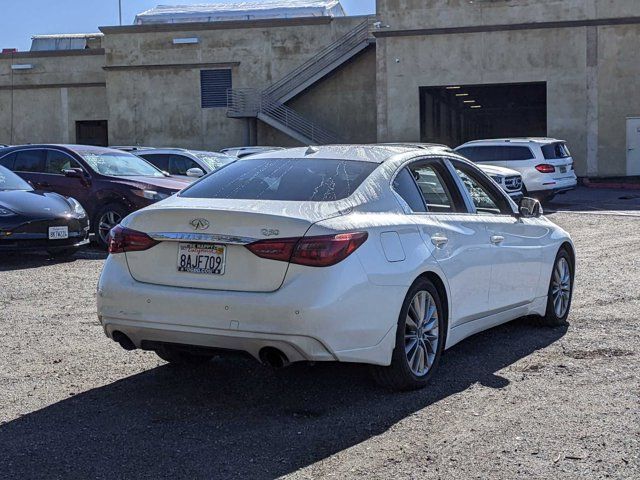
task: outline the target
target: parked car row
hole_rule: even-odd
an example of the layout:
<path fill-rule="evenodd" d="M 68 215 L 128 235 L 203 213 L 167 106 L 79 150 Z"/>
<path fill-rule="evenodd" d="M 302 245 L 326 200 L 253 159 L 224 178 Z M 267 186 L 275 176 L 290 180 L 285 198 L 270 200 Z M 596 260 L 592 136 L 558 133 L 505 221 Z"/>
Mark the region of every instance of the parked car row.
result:
<path fill-rule="evenodd" d="M 76 202 L 86 211 L 91 233 L 100 247 L 106 248 L 110 230 L 130 213 L 171 196 L 196 180 L 226 165 L 249 156 L 263 153 L 283 151 L 282 147 L 236 147 L 214 152 L 174 148 L 156 148 L 140 146 L 121 146 L 110 149 L 100 147 L 76 145 L 23 145 L 0 148 L 0 165 L 14 172 L 27 182 L 33 191 L 56 193 Z M 505 139 L 468 142 L 455 150 L 474 162 L 517 203 L 526 194 L 546 200 L 575 186 L 576 180 L 572 159 L 565 142 L 552 139 Z M 6 247 L 9 230 L 4 229 L 0 239 Z M 14 248 L 24 244 L 13 239 Z"/>

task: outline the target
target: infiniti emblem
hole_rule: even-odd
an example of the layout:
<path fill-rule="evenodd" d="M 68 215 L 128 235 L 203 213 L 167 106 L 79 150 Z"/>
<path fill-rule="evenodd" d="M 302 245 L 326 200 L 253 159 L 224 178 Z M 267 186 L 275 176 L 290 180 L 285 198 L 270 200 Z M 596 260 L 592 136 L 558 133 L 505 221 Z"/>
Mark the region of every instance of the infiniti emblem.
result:
<path fill-rule="evenodd" d="M 210 224 L 208 220 L 201 218 L 196 218 L 191 221 L 190 224 L 195 230 L 205 230 L 209 228 Z"/>

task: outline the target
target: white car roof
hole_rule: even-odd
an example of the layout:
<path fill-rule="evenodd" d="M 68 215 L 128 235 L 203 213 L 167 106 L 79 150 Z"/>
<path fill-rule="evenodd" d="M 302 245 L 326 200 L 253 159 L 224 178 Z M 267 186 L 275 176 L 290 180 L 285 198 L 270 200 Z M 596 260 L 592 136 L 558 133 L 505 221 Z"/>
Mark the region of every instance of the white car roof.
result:
<path fill-rule="evenodd" d="M 262 158 L 318 158 L 352 160 L 382 163 L 395 156 L 412 152 L 423 152 L 429 154 L 435 154 L 452 153 L 451 148 L 441 145 L 419 144 L 410 144 L 405 144 L 335 145 L 301 147 L 275 151 L 250 156 L 251 159 Z"/>
<path fill-rule="evenodd" d="M 564 140 L 544 137 L 515 137 L 513 138 L 509 138 L 487 139 L 470 141 L 463 144 L 456 148 L 457 149 L 465 146 L 478 145 L 491 145 L 493 146 L 507 144 L 531 144 L 531 143 L 543 145 L 561 142 L 565 142 Z"/>

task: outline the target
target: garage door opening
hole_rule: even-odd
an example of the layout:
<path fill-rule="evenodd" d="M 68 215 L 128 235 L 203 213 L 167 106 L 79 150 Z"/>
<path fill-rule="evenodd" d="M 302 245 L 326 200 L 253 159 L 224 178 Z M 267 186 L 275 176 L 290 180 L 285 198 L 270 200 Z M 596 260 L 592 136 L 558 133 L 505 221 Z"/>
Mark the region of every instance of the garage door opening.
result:
<path fill-rule="evenodd" d="M 507 137 L 545 137 L 547 133 L 547 98 L 545 82 L 530 83 L 479 85 L 454 85 L 435 87 L 420 87 L 420 98 L 421 142 L 443 143 L 453 148 L 470 140 Z"/>

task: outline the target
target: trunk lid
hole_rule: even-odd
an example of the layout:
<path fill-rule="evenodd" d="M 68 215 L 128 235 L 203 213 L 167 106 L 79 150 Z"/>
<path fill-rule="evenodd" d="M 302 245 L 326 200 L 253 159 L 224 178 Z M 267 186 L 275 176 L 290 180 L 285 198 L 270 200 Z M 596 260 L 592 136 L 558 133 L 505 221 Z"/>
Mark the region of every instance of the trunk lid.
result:
<path fill-rule="evenodd" d="M 244 246 L 257 240 L 297 237 L 302 237 L 313 223 L 341 214 L 335 203 L 322 204 L 307 202 L 173 198 L 164 201 L 132 214 L 123 222 L 123 226 L 145 233 L 161 242 L 149 250 L 125 253 L 130 273 L 134 279 L 141 282 L 161 285 L 214 290 L 268 292 L 275 291 L 282 285 L 288 266 L 287 262 L 259 258 Z M 224 246 L 224 273 L 218 274 L 179 271 L 179 266 L 184 267 L 184 254 L 189 251 L 185 244 L 209 245 L 214 244 Z"/>

